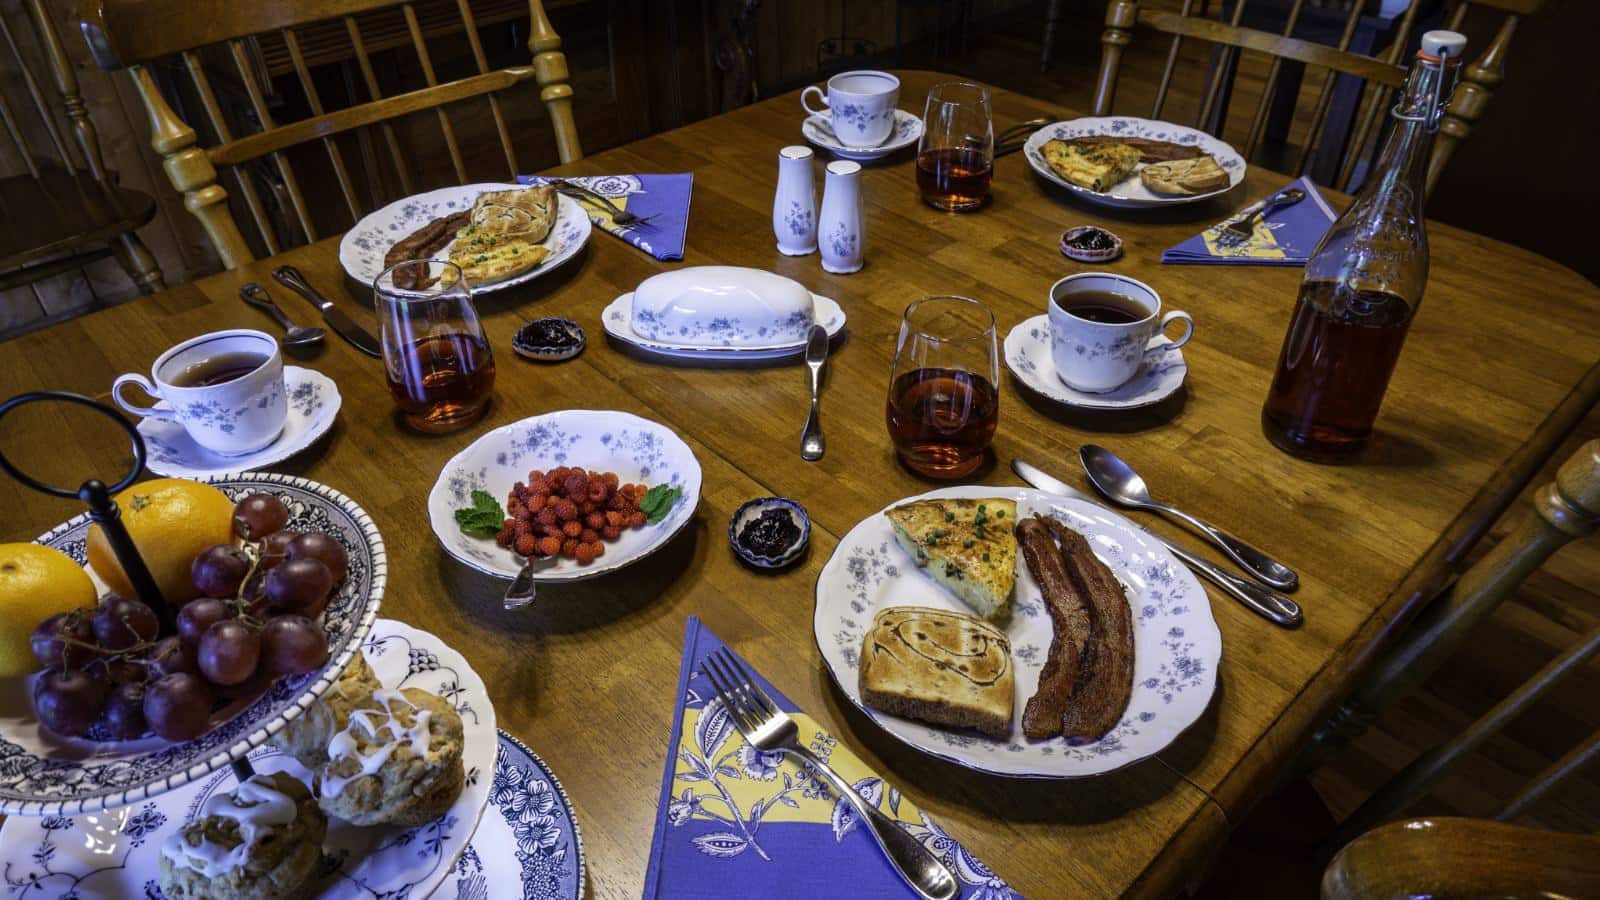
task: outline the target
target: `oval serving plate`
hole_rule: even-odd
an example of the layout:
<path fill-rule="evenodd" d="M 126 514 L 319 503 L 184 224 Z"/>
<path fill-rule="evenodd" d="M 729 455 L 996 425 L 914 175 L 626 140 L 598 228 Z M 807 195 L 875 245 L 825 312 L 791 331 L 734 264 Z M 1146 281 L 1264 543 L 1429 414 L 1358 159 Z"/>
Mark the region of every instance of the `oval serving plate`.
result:
<path fill-rule="evenodd" d="M 485 574 L 508 579 L 515 578 L 523 566 L 514 551 L 499 547 L 493 538 L 475 538 L 460 531 L 453 511 L 470 505 L 473 490 L 488 491 L 503 505 L 515 483 L 526 481 L 530 470 L 570 466 L 617 473 L 622 483 L 672 484 L 683 491 L 663 521 L 624 531 L 618 540 L 605 543 L 605 554 L 585 567 L 570 558 L 535 570 L 535 582 L 544 583 L 579 581 L 616 571 L 658 550 L 692 519 L 699 497 L 702 470 L 691 448 L 667 426 L 621 411 L 565 410 L 524 419 L 488 432 L 446 463 L 428 496 L 429 521 L 444 550 L 458 561 Z"/>
<path fill-rule="evenodd" d="M 1204 200 L 1232 190 L 1242 181 L 1248 168 L 1244 159 L 1231 145 L 1199 130 L 1161 121 L 1127 116 L 1087 117 L 1059 122 L 1036 130 L 1025 142 L 1024 153 L 1034 171 L 1047 180 L 1097 204 L 1123 208 L 1136 208 L 1183 205 Z M 1100 135 L 1146 138 L 1180 144 L 1195 145 L 1215 158 L 1229 176 L 1229 186 L 1208 193 L 1189 195 L 1166 195 L 1150 191 L 1135 174 L 1113 186 L 1109 192 L 1096 192 L 1068 182 L 1053 171 L 1045 160 L 1041 148 L 1050 140 Z"/>
<path fill-rule="evenodd" d="M 499 784 L 495 713 L 482 680 L 462 656 L 437 637 L 394 620 L 379 619 L 360 646 L 381 683 L 391 689 L 417 687 L 447 698 L 462 718 L 466 785 L 452 807 L 436 821 L 414 828 L 351 826 L 331 817 L 323 848 L 327 867 L 312 887 L 318 900 L 352 900 L 382 897 L 426 897 L 452 874 L 488 804 L 494 782 Z M 12 884 L 35 886 L 48 896 L 70 896 L 85 900 L 152 896 L 159 879 L 162 842 L 195 816 L 206 799 L 238 784 L 233 772 L 224 770 L 158 798 L 97 814 L 8 819 L 0 833 L 0 863 Z M 262 774 L 283 771 L 306 783 L 312 774 L 275 748 L 260 748 L 250 755 L 253 767 Z"/>
<path fill-rule="evenodd" d="M 512 183 L 479 183 L 438 189 L 398 200 L 363 217 L 341 240 L 339 247 L 340 263 L 350 277 L 368 286 L 387 268 L 382 262 L 393 245 L 434 219 L 469 209 L 481 193 L 497 190 L 523 189 L 529 186 Z M 498 290 L 535 279 L 553 270 L 578 253 L 591 236 L 592 224 L 580 205 L 569 197 L 558 195 L 557 218 L 543 244 L 550 253 L 536 268 L 519 275 L 470 287 L 474 294 Z M 442 250 L 434 256 L 443 256 L 448 250 Z"/>
<path fill-rule="evenodd" d="M 0 694 L 0 814 L 33 816 L 83 813 L 132 804 L 177 788 L 225 767 L 267 740 L 329 688 L 371 628 L 381 602 L 387 578 L 387 554 L 375 523 L 358 504 L 337 490 L 307 479 L 272 473 L 245 473 L 204 479 L 235 500 L 255 491 L 269 492 L 283 500 L 290 510 L 289 529 L 322 531 L 335 537 L 349 554 L 349 573 L 323 615 L 331 657 L 322 670 L 277 680 L 266 692 L 246 703 L 227 706 L 213 714 L 213 728 L 197 739 L 173 744 L 154 737 L 122 742 L 63 738 L 48 733 L 36 721 L 29 698 L 20 688 L 31 682 L 13 679 Z M 60 525 L 35 540 L 84 563 L 89 520 L 87 512 Z"/>
<path fill-rule="evenodd" d="M 860 648 L 877 610 L 887 606 L 925 606 L 971 613 L 962 602 L 928 578 L 896 541 L 888 519 L 879 512 L 858 523 L 839 543 L 817 579 L 813 634 L 826 666 L 843 693 L 887 732 L 916 749 L 970 769 L 1008 777 L 1062 779 L 1094 775 L 1134 763 L 1163 749 L 1204 712 L 1213 694 L 1222 647 L 1207 595 L 1192 575 L 1158 541 L 1117 514 L 1085 502 L 1018 487 L 961 486 L 937 490 L 890 504 L 942 497 L 1007 497 L 1018 501 L 1018 516 L 1050 514 L 1085 536 L 1099 558 L 1117 575 L 1131 603 L 1136 630 L 1134 684 L 1128 708 L 1120 723 L 1098 741 L 1077 744 L 1060 737 L 1032 742 L 1021 734 L 1021 712 L 1035 691 L 1051 640 L 1051 623 L 1038 588 L 1019 552 L 1013 618 L 1007 629 L 1015 668 L 1015 700 L 1011 738 L 1002 741 L 968 730 L 942 728 L 880 712 L 862 704 L 858 681 Z"/>

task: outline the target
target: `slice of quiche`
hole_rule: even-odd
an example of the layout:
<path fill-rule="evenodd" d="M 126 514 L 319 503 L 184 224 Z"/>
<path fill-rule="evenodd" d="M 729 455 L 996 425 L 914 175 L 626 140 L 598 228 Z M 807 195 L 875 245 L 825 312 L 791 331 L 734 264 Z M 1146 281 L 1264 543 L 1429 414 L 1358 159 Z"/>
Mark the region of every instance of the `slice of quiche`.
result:
<path fill-rule="evenodd" d="M 1105 192 L 1131 175 L 1140 161 L 1141 153 L 1137 148 L 1126 144 L 1111 143 L 1085 147 L 1062 140 L 1052 140 L 1044 144 L 1041 151 L 1046 162 L 1055 173 L 1068 182 L 1096 192 Z"/>
<path fill-rule="evenodd" d="M 1014 585 L 1017 543 L 1013 530 L 1017 507 L 1014 500 L 991 498 L 938 498 L 903 504 L 885 511 L 899 543 L 932 578 L 985 618 L 1001 621 L 1009 617 L 1011 593 Z"/>

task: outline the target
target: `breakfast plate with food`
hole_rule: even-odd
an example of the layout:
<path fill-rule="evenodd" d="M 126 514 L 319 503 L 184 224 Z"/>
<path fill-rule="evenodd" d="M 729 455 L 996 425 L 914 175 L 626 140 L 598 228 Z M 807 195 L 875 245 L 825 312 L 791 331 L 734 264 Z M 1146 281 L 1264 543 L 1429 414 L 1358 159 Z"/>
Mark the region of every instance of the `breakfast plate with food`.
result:
<path fill-rule="evenodd" d="M 972 769 L 1013 778 L 1074 778 L 1110 771 L 1156 754 L 1199 718 L 1214 693 L 1222 642 L 1204 590 L 1158 541 L 1115 513 L 1084 502 L 1019 487 L 960 486 L 905 499 L 860 522 L 840 541 L 817 580 L 813 633 L 826 666 L 842 692 L 888 733 L 922 751 Z"/>
<path fill-rule="evenodd" d="M 305 479 L 268 473 L 245 473 L 199 481 L 167 478 L 137 482 L 116 496 L 122 520 L 169 608 L 157 612 L 137 599 L 101 528 L 81 514 L 26 545 L 0 545 L 12 567 L 38 573 L 51 592 L 32 591 L 30 614 L 19 616 L 18 598 L 7 599 L 7 610 L 20 620 L 8 625 L 6 670 L 0 678 L 0 814 L 74 815 L 133 804 L 204 777 L 263 744 L 329 691 L 373 625 L 385 588 L 388 561 L 378 529 L 364 510 L 340 492 Z"/>
<path fill-rule="evenodd" d="M 369 286 L 389 267 L 408 260 L 439 259 L 456 263 L 473 292 L 498 290 L 539 277 L 576 255 L 588 240 L 593 226 L 580 204 L 548 185 L 528 186 L 518 184 L 480 183 L 439 189 L 399 200 L 367 215 L 342 237 L 339 250 L 340 263 L 350 277 Z M 442 277 L 454 277 L 447 267 L 437 265 L 423 283 L 395 283 L 394 288 L 420 291 Z"/>
<path fill-rule="evenodd" d="M 579 581 L 615 571 L 655 552 L 691 521 L 699 499 L 702 473 L 694 453 L 678 435 L 664 425 L 621 411 L 564 410 L 525 419 L 490 431 L 447 462 L 428 496 L 429 524 L 446 553 L 475 570 L 506 579 L 516 578 L 528 558 L 537 561 L 532 576 L 539 583 Z"/>
<path fill-rule="evenodd" d="M 1224 193 L 1241 183 L 1248 168 L 1242 156 L 1225 142 L 1199 130 L 1156 120 L 1120 116 L 1079 118 L 1048 125 L 1032 133 L 1024 145 L 1024 153 L 1033 169 L 1042 177 L 1090 201 L 1112 207 L 1135 208 L 1188 204 Z"/>
<path fill-rule="evenodd" d="M 209 898 L 298 897 L 332 900 L 429 895 L 453 873 L 496 789 L 498 744 L 495 712 L 484 685 L 463 656 L 438 637 L 393 620 L 379 619 L 328 693 L 266 746 L 249 754 L 255 774 L 242 783 L 228 767 L 158 797 L 99 813 L 8 819 L 0 833 L 0 860 L 10 884 L 38 888 L 43 896 L 70 896 L 86 900 L 158 896 L 173 900 Z"/>

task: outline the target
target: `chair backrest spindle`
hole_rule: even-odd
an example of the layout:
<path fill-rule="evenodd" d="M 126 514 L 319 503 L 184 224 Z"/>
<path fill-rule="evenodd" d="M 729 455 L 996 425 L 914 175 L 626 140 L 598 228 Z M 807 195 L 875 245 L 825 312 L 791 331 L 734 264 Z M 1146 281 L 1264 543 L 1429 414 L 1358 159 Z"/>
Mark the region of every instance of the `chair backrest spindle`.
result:
<path fill-rule="evenodd" d="M 291 28 L 283 28 L 281 32 L 312 115 L 325 115 L 325 110 L 300 47 L 299 41 Z M 361 218 L 360 204 L 357 198 L 340 150 L 333 136 L 324 136 L 323 141 L 353 223 Z"/>
<path fill-rule="evenodd" d="M 428 87 L 436 87 L 438 82 L 413 5 L 405 2 L 402 7 L 409 33 Z M 442 104 L 435 109 L 448 151 L 458 179 L 465 182 L 467 177 L 465 168 L 455 133 L 447 113 Z"/>
<path fill-rule="evenodd" d="M 227 143 L 234 139 L 231 129 L 222 111 L 198 52 L 192 50 L 183 52 L 182 58 L 191 78 L 204 111 L 218 140 Z M 281 248 L 265 207 L 247 168 L 236 166 L 231 168 L 258 232 L 269 254 L 277 254 Z"/>

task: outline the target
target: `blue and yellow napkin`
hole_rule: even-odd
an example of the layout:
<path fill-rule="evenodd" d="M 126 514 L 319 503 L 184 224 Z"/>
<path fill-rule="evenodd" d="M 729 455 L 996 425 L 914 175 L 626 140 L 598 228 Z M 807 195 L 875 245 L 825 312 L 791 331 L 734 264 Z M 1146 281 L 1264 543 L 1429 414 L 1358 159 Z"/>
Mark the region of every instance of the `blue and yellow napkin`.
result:
<path fill-rule="evenodd" d="M 810 897 L 897 898 L 913 896 L 848 803 L 834 796 L 824 782 L 785 754 L 760 752 L 745 743 L 718 703 L 700 665 L 705 656 L 725 645 L 696 617 L 689 617 L 676 700 L 677 708 L 643 897 L 647 900 L 662 898 Z M 803 713 L 759 674 L 754 675 L 776 703 L 799 723 L 801 739 L 862 795 L 900 822 L 957 873 L 965 900 L 1010 900 L 1020 896 L 817 723 Z"/>
<path fill-rule="evenodd" d="M 572 177 L 566 179 L 604 196 L 617 206 L 650 221 L 626 226 L 615 225 L 609 212 L 586 202 L 579 202 L 594 224 L 662 261 L 682 260 L 683 256 L 692 187 L 692 173 L 676 174 L 614 175 Z M 540 176 L 518 176 L 523 184 L 538 184 L 546 180 Z"/>
<path fill-rule="evenodd" d="M 1305 264 L 1328 228 L 1338 218 L 1308 177 L 1302 177 L 1287 187 L 1299 187 L 1308 196 L 1300 202 L 1273 210 L 1257 221 L 1251 239 L 1237 246 L 1224 246 L 1219 239 L 1225 226 L 1239 217 L 1234 216 L 1165 251 L 1161 258 L 1162 263 L 1300 266 Z"/>

